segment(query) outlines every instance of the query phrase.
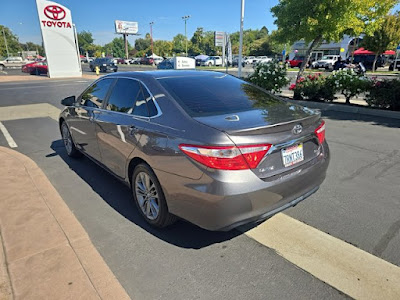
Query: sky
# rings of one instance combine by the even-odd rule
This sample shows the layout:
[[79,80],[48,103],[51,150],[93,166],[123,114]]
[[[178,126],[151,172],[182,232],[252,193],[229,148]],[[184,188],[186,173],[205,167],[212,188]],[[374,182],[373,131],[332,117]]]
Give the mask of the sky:
[[[170,40],[179,33],[184,34],[184,22],[181,17],[190,14],[190,18],[187,22],[187,34],[190,39],[197,28],[202,26],[205,31],[224,31],[231,33],[240,30],[240,8],[241,0],[156,0],[147,1],[129,0],[100,1],[96,0],[61,0],[57,2],[71,9],[73,21],[76,25],[78,32],[85,30],[92,33],[96,44],[104,45],[116,37],[114,24],[115,20],[138,21],[139,31],[143,38],[150,29],[149,23],[154,21],[153,30],[153,40]],[[35,0],[17,0],[11,1],[7,0],[2,3],[0,11],[0,24],[10,28],[19,38],[20,42],[28,42],[41,43],[41,36]],[[271,31],[275,29],[274,20],[270,12],[270,8],[278,3],[278,0],[246,0],[245,5],[244,29],[259,29],[264,25]],[[133,44],[135,37],[131,36],[127,39]]]

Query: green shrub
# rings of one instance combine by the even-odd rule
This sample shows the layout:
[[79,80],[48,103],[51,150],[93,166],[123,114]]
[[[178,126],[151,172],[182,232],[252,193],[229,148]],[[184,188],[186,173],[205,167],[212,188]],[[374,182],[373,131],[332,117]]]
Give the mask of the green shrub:
[[249,76],[248,80],[252,83],[261,87],[269,91],[277,92],[281,92],[282,87],[286,86],[290,82],[286,77],[286,66],[281,64],[277,61],[273,60],[273,61],[267,63],[259,64],[256,66],[253,74]]
[[400,111],[400,79],[395,79],[391,80],[389,79],[379,80],[373,79],[369,88],[366,98],[366,102],[372,107],[387,109],[398,111]]
[[319,73],[311,74],[305,77],[301,77],[296,83],[297,84],[293,84],[288,88],[294,92],[294,99],[302,99],[314,101],[324,101],[322,100],[333,101],[334,97],[336,91],[334,83],[329,77],[323,76]]
[[357,96],[362,93],[367,91],[370,84],[369,80],[366,77],[356,74],[353,69],[345,69],[341,70],[335,71],[330,75],[332,83],[341,94],[345,96],[347,104],[350,104],[350,99]]

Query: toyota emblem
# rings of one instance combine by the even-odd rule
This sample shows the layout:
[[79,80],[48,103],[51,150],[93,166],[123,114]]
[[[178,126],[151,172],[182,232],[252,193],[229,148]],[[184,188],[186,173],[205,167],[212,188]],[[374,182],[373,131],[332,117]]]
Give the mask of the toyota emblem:
[[302,126],[299,124],[298,124],[294,126],[293,131],[292,129],[293,134],[297,134],[296,135],[301,133],[302,131]]
[[53,20],[57,20],[57,21],[61,20],[65,18],[66,14],[65,10],[61,7],[56,5],[50,5],[44,8],[44,14],[49,18]]

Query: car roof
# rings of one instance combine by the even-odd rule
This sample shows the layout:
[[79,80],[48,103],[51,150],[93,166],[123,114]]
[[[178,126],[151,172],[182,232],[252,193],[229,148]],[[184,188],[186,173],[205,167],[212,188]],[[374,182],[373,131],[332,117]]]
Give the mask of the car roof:
[[123,72],[119,72],[110,74],[105,77],[128,77],[140,79],[145,79],[152,78],[156,79],[167,78],[174,78],[185,77],[192,76],[190,77],[205,76],[210,76],[210,77],[218,75],[227,75],[224,73],[211,71],[189,70],[159,70],[155,71],[143,71]]

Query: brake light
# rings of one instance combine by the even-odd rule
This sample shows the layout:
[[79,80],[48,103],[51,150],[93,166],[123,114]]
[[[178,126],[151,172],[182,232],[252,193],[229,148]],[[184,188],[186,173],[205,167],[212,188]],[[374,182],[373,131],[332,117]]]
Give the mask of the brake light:
[[324,142],[325,138],[325,121],[322,121],[322,122],[315,131],[315,133],[318,139],[321,144]]
[[271,147],[270,144],[257,145],[235,146],[202,146],[182,144],[178,146],[184,153],[198,162],[210,168],[226,170],[240,170],[256,168],[262,159]]

